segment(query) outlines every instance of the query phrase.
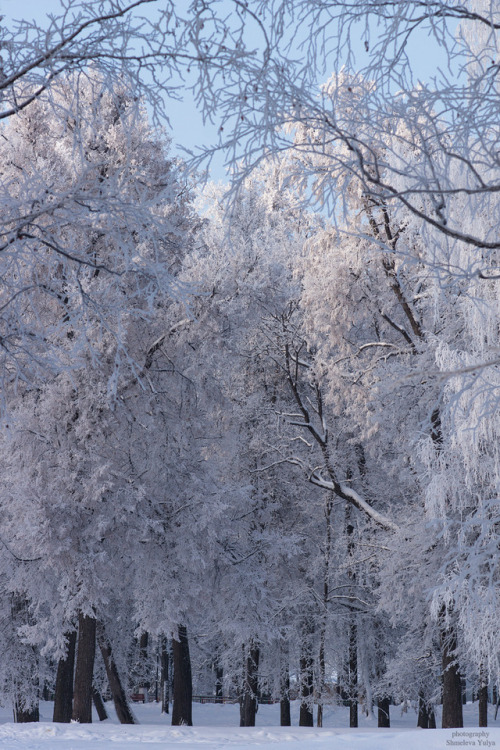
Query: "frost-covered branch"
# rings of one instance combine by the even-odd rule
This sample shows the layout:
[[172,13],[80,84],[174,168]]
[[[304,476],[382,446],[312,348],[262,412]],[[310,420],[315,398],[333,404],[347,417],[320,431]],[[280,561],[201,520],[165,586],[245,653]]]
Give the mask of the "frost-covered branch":
[[311,473],[310,478],[311,483],[318,487],[334,492],[336,496],[340,497],[348,502],[374,521],[378,525],[387,530],[392,531],[398,531],[399,527],[393,521],[376,510],[354,490],[344,483],[341,483],[322,477],[320,470],[316,469]]

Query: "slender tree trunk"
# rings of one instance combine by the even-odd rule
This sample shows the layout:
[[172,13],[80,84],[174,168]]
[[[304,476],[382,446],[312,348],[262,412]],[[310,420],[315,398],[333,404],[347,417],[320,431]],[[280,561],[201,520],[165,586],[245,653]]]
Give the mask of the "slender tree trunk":
[[480,685],[478,694],[479,706],[479,727],[488,727],[488,683],[483,666],[481,665],[479,672],[480,672]]
[[323,705],[322,703],[318,703],[317,708],[317,727],[322,727],[323,725]]
[[[457,644],[457,636],[453,621],[446,623],[447,615],[451,615],[451,608],[448,613],[444,604],[439,615],[442,664],[442,728],[463,728],[462,688],[460,672],[456,654]],[[437,456],[441,453],[443,442],[442,426],[439,408],[435,408],[431,416],[431,436]]]
[[180,625],[178,628],[178,638],[172,640],[173,652],[174,682],[173,693],[172,725],[183,725],[192,726],[192,678],[187,629],[185,626]]
[[314,685],[313,678],[312,635],[313,629],[311,623],[306,623],[303,628],[301,648],[300,667],[300,691],[301,699],[299,719],[299,726],[313,727],[314,723],[312,702]]
[[109,718],[101,695],[97,688],[93,687],[92,695],[93,703],[95,707],[100,721],[104,721]]
[[67,646],[67,655],[59,660],[56,679],[55,694],[53,716],[53,721],[61,723],[70,723],[72,716],[73,692],[74,665],[75,659],[76,641],[77,635],[76,630],[66,634]]
[[332,536],[332,523],[333,495],[329,493],[325,507],[325,543],[323,555],[324,559],[323,578],[323,613],[320,628],[319,671],[319,683],[317,691],[317,727],[323,727],[323,697],[325,689],[325,653],[326,637],[327,613],[329,601],[330,575],[330,567]]
[[167,639],[162,636],[161,643],[161,683],[162,709],[162,713],[169,713],[170,692],[169,671],[169,656],[167,646]]
[[121,682],[116,663],[112,655],[112,647],[104,631],[102,623],[98,624],[98,643],[104,663],[108,680],[118,720],[123,724],[135,724],[136,722],[129,706],[126,694]]
[[[348,665],[349,721],[350,728],[358,728],[358,640],[356,615],[354,613],[350,615],[349,628]],[[348,504],[346,507],[346,522],[347,550],[348,558],[352,558],[354,554],[354,527],[351,520],[352,512],[352,507]],[[347,574],[352,585],[352,593],[354,594],[356,583],[356,575],[352,567]]]
[[288,649],[285,649],[286,663],[282,665],[280,679],[280,726],[291,726],[290,695],[290,677],[288,661]]
[[80,723],[92,723],[92,701],[93,675],[95,655],[96,631],[96,619],[80,613],[78,627],[78,642],[76,660],[73,708],[72,719]]
[[148,702],[150,683],[145,674],[149,671],[148,666],[148,656],[149,636],[148,632],[143,632],[140,637],[139,646],[140,660],[141,680],[139,686],[139,693],[144,694],[144,703]]
[[349,627],[349,717],[349,724],[350,728],[358,728],[358,665],[357,642],[357,623],[354,615],[352,615]]
[[442,728],[463,728],[463,721],[462,690],[460,673],[456,656],[457,642],[456,631],[452,623],[448,625],[444,624],[445,613],[444,606],[440,615],[441,621],[442,676],[443,684],[443,697]]
[[255,726],[257,709],[258,709],[258,671],[260,656],[260,648],[252,641],[244,662],[244,677],[242,694],[240,700],[240,727],[246,727]]

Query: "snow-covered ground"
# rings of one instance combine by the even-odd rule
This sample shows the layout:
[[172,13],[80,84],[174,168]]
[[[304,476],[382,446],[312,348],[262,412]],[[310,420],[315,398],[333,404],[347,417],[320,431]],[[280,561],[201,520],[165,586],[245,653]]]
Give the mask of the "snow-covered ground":
[[449,747],[464,748],[494,748],[500,750],[500,717],[496,723],[491,708],[490,725],[487,729],[477,729],[477,704],[469,704],[465,710],[466,729],[460,730],[415,730],[416,718],[414,711],[403,713],[397,707],[391,707],[392,729],[377,729],[375,721],[362,717],[360,729],[347,729],[348,715],[346,708],[327,709],[324,729],[309,729],[296,727],[298,706],[293,707],[292,721],[296,725],[289,728],[276,726],[279,721],[279,706],[260,706],[256,727],[240,729],[238,707],[234,705],[194,705],[193,712],[194,727],[170,727],[170,716],[161,715],[157,704],[137,705],[133,708],[140,724],[135,726],[120,726],[113,717],[105,722],[96,721],[91,725],[64,725],[51,723],[52,703],[42,703],[40,724],[14,725],[6,708],[0,710],[0,750],[121,750],[254,750],[259,747],[274,750],[444,750]]

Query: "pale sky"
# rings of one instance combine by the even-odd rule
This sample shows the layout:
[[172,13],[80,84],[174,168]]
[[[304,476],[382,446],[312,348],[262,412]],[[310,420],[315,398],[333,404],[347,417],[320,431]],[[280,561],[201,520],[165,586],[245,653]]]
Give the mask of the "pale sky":
[[[197,111],[188,91],[184,102],[170,101],[167,106],[172,128],[171,133],[174,151],[182,155],[182,151],[176,147],[181,144],[190,149],[194,149],[201,144],[212,145],[217,141],[217,125],[204,124],[201,116]],[[61,0],[0,0],[0,12],[4,17],[4,22],[8,25],[10,20],[22,18],[42,22],[47,14],[58,12],[61,7]],[[437,65],[437,59],[436,52],[429,40],[424,38],[412,42],[408,48],[417,68],[417,75],[422,80],[430,79],[435,73]],[[222,157],[213,161],[212,177],[217,180],[226,178]]]

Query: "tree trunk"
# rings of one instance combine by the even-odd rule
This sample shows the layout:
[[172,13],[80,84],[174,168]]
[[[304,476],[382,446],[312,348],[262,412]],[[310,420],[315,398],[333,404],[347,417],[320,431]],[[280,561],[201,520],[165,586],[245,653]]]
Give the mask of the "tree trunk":
[[417,728],[428,729],[429,727],[429,715],[427,703],[424,698],[422,694],[419,695],[418,712]]
[[53,718],[53,722],[64,723],[70,723],[72,716],[73,692],[73,684],[76,641],[77,635],[75,630],[66,634],[67,646],[67,655],[59,660],[56,679]]
[[322,703],[318,703],[317,708],[317,727],[322,727],[323,725],[323,707]]
[[98,642],[104,663],[109,684],[117,716],[121,724],[135,724],[136,722],[130,709],[125,691],[123,688],[115,661],[112,655],[112,648],[110,643],[105,634],[102,623],[99,623],[98,630]]
[[316,692],[317,696],[317,727],[323,727],[323,699],[325,691],[325,657],[327,614],[329,604],[330,588],[330,571],[332,536],[332,523],[333,495],[329,493],[325,507],[325,541],[323,553],[323,614],[321,619],[320,630],[319,667],[319,678]]
[[162,708],[162,713],[169,713],[170,692],[169,671],[169,656],[167,646],[167,639],[162,636],[161,643],[161,686]]
[[286,664],[282,671],[280,679],[280,726],[291,726],[290,695],[290,677],[288,664]]
[[92,692],[92,696],[93,702],[97,712],[99,720],[102,721],[106,720],[109,718],[101,695],[99,691],[94,687]]
[[258,670],[260,655],[260,649],[252,642],[244,664],[244,677],[242,694],[240,700],[240,727],[246,727],[255,726],[256,716],[258,705],[257,697],[258,695]]
[[215,695],[216,703],[223,703],[223,669],[220,663],[218,658],[216,658],[214,666],[215,674]]
[[480,671],[480,686],[478,695],[479,705],[479,727],[488,727],[488,686],[486,678],[483,673],[482,668]]
[[140,664],[140,668],[141,678],[138,687],[138,692],[144,695],[144,703],[148,702],[150,683],[146,676],[147,672],[149,671],[148,658],[148,654],[149,636],[148,632],[142,632],[140,638],[139,644]]
[[[326,618],[324,617],[321,624],[319,659],[319,682],[316,693],[317,695],[317,727],[323,727],[323,698],[325,690],[325,652],[326,630]],[[328,594],[328,587],[325,582],[325,589],[324,606],[326,611],[326,606]]]
[[73,708],[72,719],[80,723],[92,723],[92,697],[96,634],[96,619],[80,613],[78,627],[78,642],[76,660]]
[[357,626],[355,617],[353,614],[349,627],[349,662],[348,666],[349,670],[349,724],[350,728],[358,728],[358,666],[357,643]]
[[[348,668],[349,702],[349,724],[350,728],[358,728],[358,646],[357,623],[355,614],[351,614],[349,624]],[[352,558],[354,553],[354,527],[351,521],[352,511],[352,507],[348,504],[346,507],[346,524],[347,548],[348,558]],[[348,572],[348,577],[351,582],[353,594],[354,594],[356,582],[356,576],[354,569],[350,568]],[[350,471],[348,475],[350,478]]]
[[192,678],[187,629],[185,626],[180,625],[178,628],[178,638],[172,640],[173,652],[174,682],[173,693],[172,725],[183,725],[192,726]]
[[[441,630],[443,697],[442,728],[463,728],[463,716],[462,695],[461,678],[458,663],[456,657],[457,642],[456,631],[452,623],[446,627],[442,621]],[[440,617],[444,621],[445,613],[443,607]]]
[[390,728],[390,701],[388,697],[384,697],[377,700],[378,712],[378,728]]
[[312,628],[309,623],[303,629],[301,648],[300,667],[300,691],[301,699],[299,719],[299,726],[313,727],[314,723],[312,702],[314,685],[313,680],[313,663],[311,638],[312,634]]

